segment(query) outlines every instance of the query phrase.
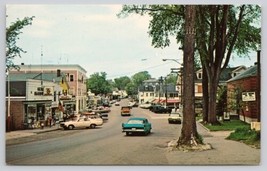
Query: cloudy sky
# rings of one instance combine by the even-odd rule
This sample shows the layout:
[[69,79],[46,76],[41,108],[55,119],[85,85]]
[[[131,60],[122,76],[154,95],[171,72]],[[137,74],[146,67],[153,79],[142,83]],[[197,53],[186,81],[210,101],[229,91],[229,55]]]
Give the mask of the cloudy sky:
[[[17,44],[28,52],[22,55],[22,58],[17,58],[14,62],[17,64],[23,63],[28,64],[78,64],[87,70],[87,77],[96,72],[106,72],[108,78],[114,78],[127,75],[131,76],[136,73],[145,70],[149,72],[153,77],[157,78],[161,76],[165,76],[170,73],[170,68],[174,68],[181,67],[177,63],[170,61],[162,62],[163,58],[175,59],[182,62],[182,51],[178,49],[179,47],[173,39],[170,47],[162,49],[156,49],[151,46],[151,39],[148,35],[148,31],[149,17],[136,15],[131,15],[125,18],[119,18],[115,15],[120,12],[122,5],[65,5],[61,4],[53,5],[22,5],[11,4],[6,6],[6,12],[7,16],[6,21],[7,27],[18,18],[21,19],[27,16],[35,16],[32,25],[24,27],[23,31]],[[256,53],[249,58],[235,58],[232,62],[232,66],[239,65],[244,65],[251,66],[256,60]],[[43,52],[43,57],[40,56]]]

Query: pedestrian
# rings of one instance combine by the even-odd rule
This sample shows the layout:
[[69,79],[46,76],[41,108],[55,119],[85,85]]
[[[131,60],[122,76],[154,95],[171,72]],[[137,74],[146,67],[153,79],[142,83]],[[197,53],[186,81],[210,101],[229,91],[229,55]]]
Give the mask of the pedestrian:
[[48,123],[51,128],[52,125],[52,118],[49,114],[48,119]]

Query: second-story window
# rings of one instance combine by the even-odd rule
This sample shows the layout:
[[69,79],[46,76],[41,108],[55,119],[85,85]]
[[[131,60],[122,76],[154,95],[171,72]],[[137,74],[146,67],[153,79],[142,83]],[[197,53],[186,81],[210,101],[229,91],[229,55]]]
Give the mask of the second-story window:
[[70,75],[70,82],[73,82],[74,80],[74,75]]
[[202,79],[202,73],[200,71],[198,74],[198,79]]

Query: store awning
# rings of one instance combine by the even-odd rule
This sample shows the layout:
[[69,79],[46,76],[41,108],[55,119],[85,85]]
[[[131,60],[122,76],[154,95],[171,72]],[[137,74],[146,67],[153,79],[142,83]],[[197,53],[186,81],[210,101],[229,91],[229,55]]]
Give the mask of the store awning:
[[[180,99],[167,99],[167,103],[180,103]],[[166,98],[163,102],[165,103],[166,102]]]
[[164,101],[164,99],[155,99],[151,102],[154,103],[163,103]]

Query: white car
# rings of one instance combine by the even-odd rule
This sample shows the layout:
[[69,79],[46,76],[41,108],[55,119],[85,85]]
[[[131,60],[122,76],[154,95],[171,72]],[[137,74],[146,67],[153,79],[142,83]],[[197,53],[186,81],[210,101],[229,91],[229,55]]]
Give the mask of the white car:
[[169,114],[168,123],[174,123],[181,124],[182,122],[182,113],[178,111],[173,111]]
[[94,127],[103,125],[103,119],[96,115],[91,115],[86,116],[78,117],[72,120],[65,122],[61,122],[60,125],[62,127],[66,130],[67,129],[71,129],[69,130],[76,128],[96,128]]
[[145,109],[149,109],[151,105],[150,103],[143,103],[139,105],[139,107]]

